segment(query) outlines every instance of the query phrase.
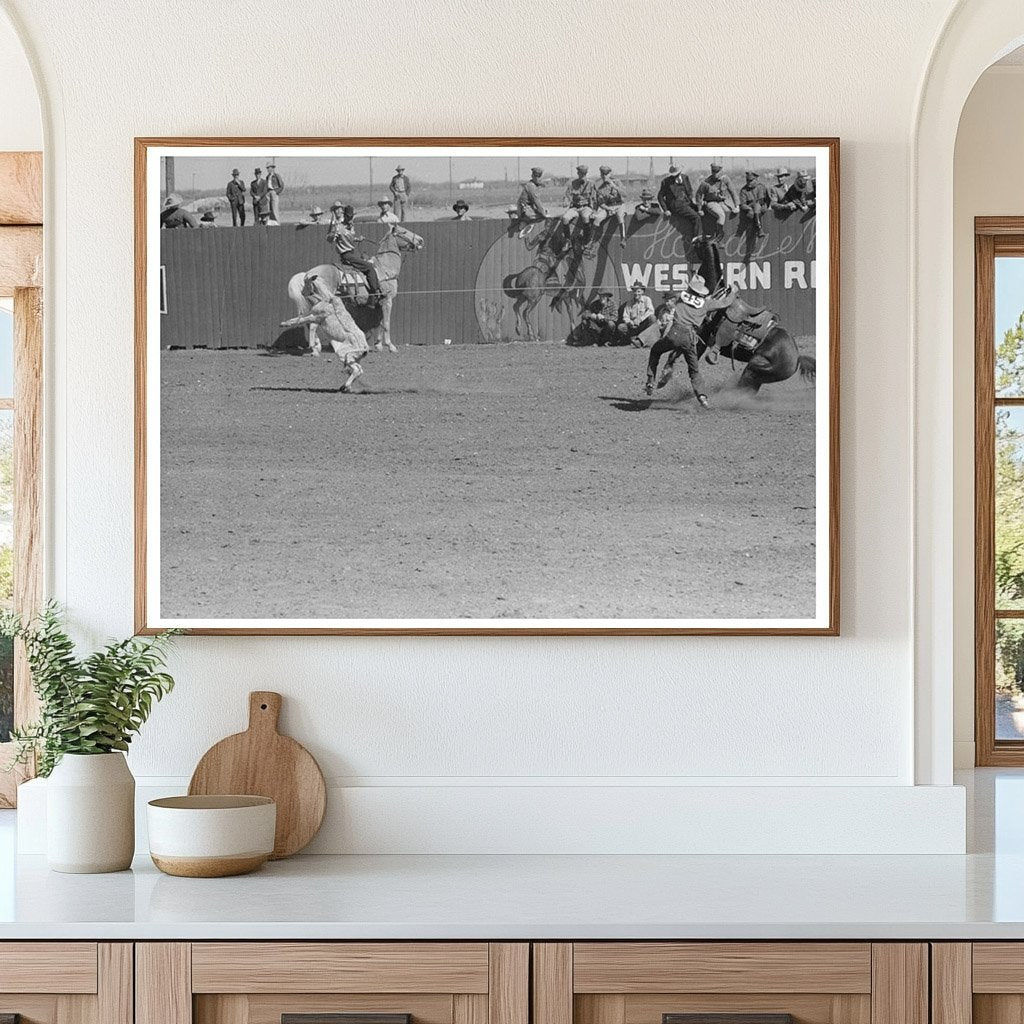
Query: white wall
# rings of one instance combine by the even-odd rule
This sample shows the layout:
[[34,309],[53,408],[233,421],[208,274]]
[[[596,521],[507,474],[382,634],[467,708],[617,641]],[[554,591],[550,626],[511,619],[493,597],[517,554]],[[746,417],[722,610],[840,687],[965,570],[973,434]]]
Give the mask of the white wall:
[[956,369],[954,401],[955,587],[954,681],[956,754],[958,766],[968,767],[974,764],[974,491],[974,217],[988,215],[1024,215],[1024,93],[1024,64],[992,67],[979,78],[964,108],[956,141],[954,242],[955,246],[954,344]]
[[5,17],[0,13],[0,151],[37,151],[43,149],[43,130],[36,87],[25,51],[13,28]]
[[[510,0],[498,5],[401,1],[384,13],[378,3],[313,0],[302,8],[270,0],[208,4],[6,0],[42,69],[53,132],[48,199],[53,564],[51,586],[89,638],[130,631],[132,622],[132,136],[139,135],[551,134],[836,135],[842,137],[842,430],[843,636],[839,639],[185,639],[173,663],[180,686],[133,749],[132,766],[139,775],[180,780],[210,741],[240,726],[248,688],[280,688],[290,700],[285,725],[312,747],[330,778],[381,791],[415,783],[423,801],[485,783],[588,786],[607,781],[683,785],[909,786],[914,780],[914,672],[912,560],[912,422],[909,211],[911,133],[918,87],[948,6],[945,0],[822,5],[806,0],[751,0],[717,7],[715,23],[686,19],[672,0],[568,3]],[[593,58],[588,25],[627,40]],[[956,833],[956,801],[938,810]]]

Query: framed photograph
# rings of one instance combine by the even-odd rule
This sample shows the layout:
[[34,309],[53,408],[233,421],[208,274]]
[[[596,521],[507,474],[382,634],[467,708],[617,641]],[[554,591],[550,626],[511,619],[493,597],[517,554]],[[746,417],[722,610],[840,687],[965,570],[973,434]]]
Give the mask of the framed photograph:
[[837,139],[408,138],[350,139],[145,138],[136,141],[136,626],[143,633],[174,626],[202,633],[472,634],[837,634],[839,629],[838,464],[839,144]]

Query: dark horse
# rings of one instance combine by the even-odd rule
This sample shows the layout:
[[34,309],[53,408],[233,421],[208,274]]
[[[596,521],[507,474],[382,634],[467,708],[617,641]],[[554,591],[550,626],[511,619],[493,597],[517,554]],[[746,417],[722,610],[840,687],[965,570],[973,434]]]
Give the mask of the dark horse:
[[[756,394],[763,385],[787,380],[798,372],[810,384],[817,374],[815,357],[801,354],[793,338],[769,311],[748,306],[737,294],[728,306],[712,313],[700,328],[697,355],[699,360],[714,340],[724,358],[747,364],[735,385],[740,389]],[[724,295],[724,276],[720,252],[716,243],[705,236],[696,242],[701,259],[701,273],[715,297]],[[672,368],[682,352],[678,348],[669,355],[659,386],[663,387],[671,377]],[[751,347],[750,338],[756,341],[756,347]]]

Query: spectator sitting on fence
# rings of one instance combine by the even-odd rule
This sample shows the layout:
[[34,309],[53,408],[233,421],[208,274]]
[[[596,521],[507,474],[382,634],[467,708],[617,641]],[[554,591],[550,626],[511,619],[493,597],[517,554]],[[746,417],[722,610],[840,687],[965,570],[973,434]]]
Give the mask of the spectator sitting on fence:
[[766,233],[762,225],[762,215],[770,208],[770,199],[767,188],[758,180],[759,176],[758,172],[749,169],[746,173],[746,184],[740,189],[739,200],[739,209],[744,226],[753,227],[757,238],[765,237]]
[[580,221],[580,229],[586,236],[584,242],[589,240],[589,226],[595,211],[594,184],[587,178],[589,167],[582,164],[576,167],[576,177],[567,184],[564,195],[565,209],[561,216],[560,221],[563,230],[567,236],[571,234],[575,221]]
[[600,290],[597,297],[585,306],[581,318],[585,342],[599,346],[610,344],[615,340],[615,327],[617,319],[617,312],[614,301],[614,291],[606,288]]
[[631,288],[631,298],[622,304],[619,312],[616,330],[621,340],[630,342],[634,347],[641,348],[649,341],[657,340],[659,333],[656,326],[656,320],[653,302],[647,294],[644,284],[636,281]]
[[393,211],[392,204],[392,200],[388,197],[382,197],[377,203],[379,210],[378,222],[383,224],[390,225],[397,224],[400,222],[397,214]]
[[691,180],[678,165],[670,164],[669,175],[662,180],[658,194],[658,200],[662,209],[668,216],[676,218],[684,222],[688,242],[702,233],[700,217],[696,208]]
[[309,222],[314,224],[319,223],[321,218],[323,215],[323,210],[318,206],[313,206],[309,212]]
[[464,222],[473,220],[468,214],[469,208],[468,204],[464,199],[459,199],[454,203],[452,208],[455,215],[452,219],[456,221]]
[[178,228],[182,227],[193,228],[198,226],[198,222],[193,214],[182,207],[183,199],[179,194],[172,193],[165,199],[160,217],[161,228]]
[[542,180],[543,174],[543,167],[532,167],[530,180],[523,184],[517,203],[517,213],[520,226],[518,234],[520,238],[524,237],[529,231],[533,223],[546,221],[547,211],[541,199],[540,190],[545,186]]
[[649,188],[643,188],[640,194],[640,200],[637,204],[634,210],[634,217],[639,220],[647,220],[659,217],[661,213],[661,208],[659,204],[655,199],[654,194]]
[[738,211],[737,197],[730,181],[722,172],[724,167],[718,163],[711,163],[710,174],[701,182],[696,195],[696,205],[698,212],[702,214],[706,211],[712,214],[716,221],[716,238],[723,238],[725,234],[725,227],[728,217]]
[[626,237],[624,207],[624,198],[620,187],[612,176],[612,168],[603,164],[599,169],[600,176],[594,187],[596,207],[592,222],[595,238],[603,222],[610,217],[617,221],[620,240],[623,244]]
[[200,216],[200,227],[216,227],[214,210],[207,210]]
[[786,179],[790,178],[790,171],[784,167],[779,167],[775,173],[775,183],[769,190],[772,209],[778,212],[790,212],[795,208],[786,198],[789,186]]
[[805,212],[813,208],[815,202],[814,197],[813,187],[808,174],[803,171],[799,171],[796,179],[785,194],[785,201],[790,204],[790,208]]

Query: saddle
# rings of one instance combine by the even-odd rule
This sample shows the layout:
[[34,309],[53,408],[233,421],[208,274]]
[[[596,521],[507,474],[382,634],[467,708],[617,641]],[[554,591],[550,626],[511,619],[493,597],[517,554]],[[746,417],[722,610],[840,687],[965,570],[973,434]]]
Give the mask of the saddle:
[[369,305],[369,290],[364,272],[336,263],[334,264],[340,275],[339,287],[345,286],[345,297],[355,305]]
[[765,338],[778,321],[777,315],[766,307],[753,307],[737,296],[725,311],[726,318],[734,327],[736,334],[736,343],[749,351],[753,351]]

